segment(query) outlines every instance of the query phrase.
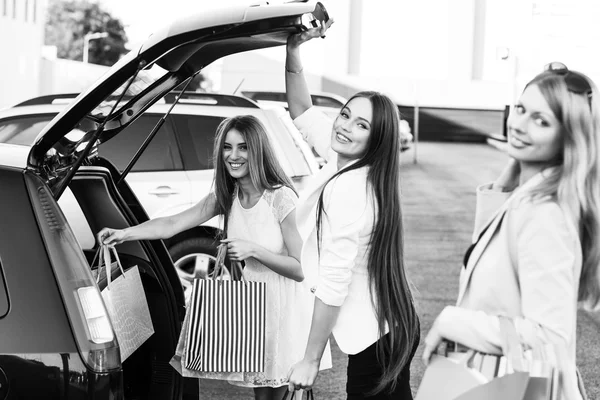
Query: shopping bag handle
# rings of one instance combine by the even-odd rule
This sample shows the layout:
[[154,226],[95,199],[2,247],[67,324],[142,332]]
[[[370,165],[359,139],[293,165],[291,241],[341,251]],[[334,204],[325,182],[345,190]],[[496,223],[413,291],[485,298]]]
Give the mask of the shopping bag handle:
[[[293,400],[295,396],[296,391],[295,390],[291,392],[289,390],[290,389],[286,389],[286,391],[282,399],[283,400]],[[309,390],[305,390],[307,400],[314,400],[314,394],[312,389],[307,389]],[[290,394],[290,392],[291,393],[291,397]],[[287,397],[290,396],[289,398]]]
[[114,255],[117,264],[121,272],[121,274],[125,279],[125,273],[120,260],[118,253],[113,245],[101,245],[98,249],[94,258],[92,262],[92,266],[96,258],[98,258],[97,274],[96,279],[96,283],[100,281],[101,268],[104,262],[106,274],[107,284],[106,288],[110,289],[110,285],[112,281],[112,268],[111,266],[112,262],[110,252],[112,251]]
[[[217,250],[217,254],[215,262],[215,266],[213,270],[213,280],[219,280],[223,278],[224,272],[224,268],[225,260],[227,252],[227,243],[223,243],[218,246]],[[232,268],[237,268],[239,272],[240,281],[246,282],[244,277],[240,261],[232,261],[231,264]]]
[[100,268],[102,264],[102,258],[103,260],[101,249],[102,251],[102,246],[99,246],[97,249],[90,265],[92,269],[94,267],[94,263],[98,260],[98,264],[99,265],[95,266],[99,276],[100,271]]
[[504,316],[499,316],[500,327],[502,339],[502,351],[507,360],[509,367],[516,371],[525,371],[523,352],[524,350],[513,320],[511,318]]
[[227,248],[226,244],[222,243],[217,248],[217,255],[215,261],[215,265],[213,271],[213,280],[218,280],[222,278],[223,274],[223,267],[225,259],[227,252]]

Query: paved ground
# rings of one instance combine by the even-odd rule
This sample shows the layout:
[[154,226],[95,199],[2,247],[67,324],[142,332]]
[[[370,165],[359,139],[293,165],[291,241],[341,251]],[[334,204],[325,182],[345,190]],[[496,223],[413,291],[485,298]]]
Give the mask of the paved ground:
[[[403,208],[405,227],[406,258],[409,275],[417,289],[418,309],[421,317],[422,335],[426,334],[436,316],[445,305],[454,303],[457,295],[459,270],[464,252],[469,243],[474,217],[475,196],[474,189],[477,185],[494,179],[505,164],[505,156],[499,151],[484,144],[436,143],[429,142],[418,144],[418,164],[413,163],[413,150],[405,151],[402,182],[403,194]],[[600,320],[597,315],[580,312],[578,326],[578,364],[584,378],[590,399],[600,398],[600,344]],[[334,368],[320,374],[315,390],[316,399],[340,400],[345,398],[345,374],[346,358],[334,344]],[[223,382],[203,380],[201,384],[201,399],[253,399],[252,391],[233,387]],[[421,345],[412,364],[412,385],[415,393],[424,371],[420,357],[422,349]]]

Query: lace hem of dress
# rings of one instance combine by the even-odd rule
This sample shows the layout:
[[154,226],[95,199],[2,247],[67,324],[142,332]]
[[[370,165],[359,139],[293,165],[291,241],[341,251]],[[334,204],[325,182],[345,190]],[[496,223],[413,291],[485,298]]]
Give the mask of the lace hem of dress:
[[244,372],[205,372],[189,370],[185,370],[185,374],[184,377],[188,377],[206,379],[219,380],[236,381],[234,380],[240,381],[244,379]]
[[229,383],[236,386],[251,387],[280,387],[286,385],[288,381],[287,377],[285,378],[268,379],[263,373],[244,373],[244,381],[234,381],[230,380]]

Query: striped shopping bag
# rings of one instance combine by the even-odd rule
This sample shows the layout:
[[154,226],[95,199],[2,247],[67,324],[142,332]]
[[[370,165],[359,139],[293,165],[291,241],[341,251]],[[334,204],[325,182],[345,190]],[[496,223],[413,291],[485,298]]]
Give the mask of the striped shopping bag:
[[264,372],[265,329],[266,319],[266,282],[239,281],[214,279],[196,279],[194,283],[189,309],[190,317],[186,341],[184,363],[185,368],[196,371],[207,372]]

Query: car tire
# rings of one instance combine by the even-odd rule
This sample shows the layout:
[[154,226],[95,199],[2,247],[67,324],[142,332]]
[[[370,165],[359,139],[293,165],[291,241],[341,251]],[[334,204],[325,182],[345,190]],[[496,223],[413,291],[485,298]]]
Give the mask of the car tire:
[[[184,295],[187,303],[191,294],[194,279],[205,279],[212,276],[215,264],[217,252],[217,241],[211,238],[202,237],[196,238],[189,238],[173,245],[168,249],[184,290]],[[227,261],[223,272],[224,279],[231,279]]]

